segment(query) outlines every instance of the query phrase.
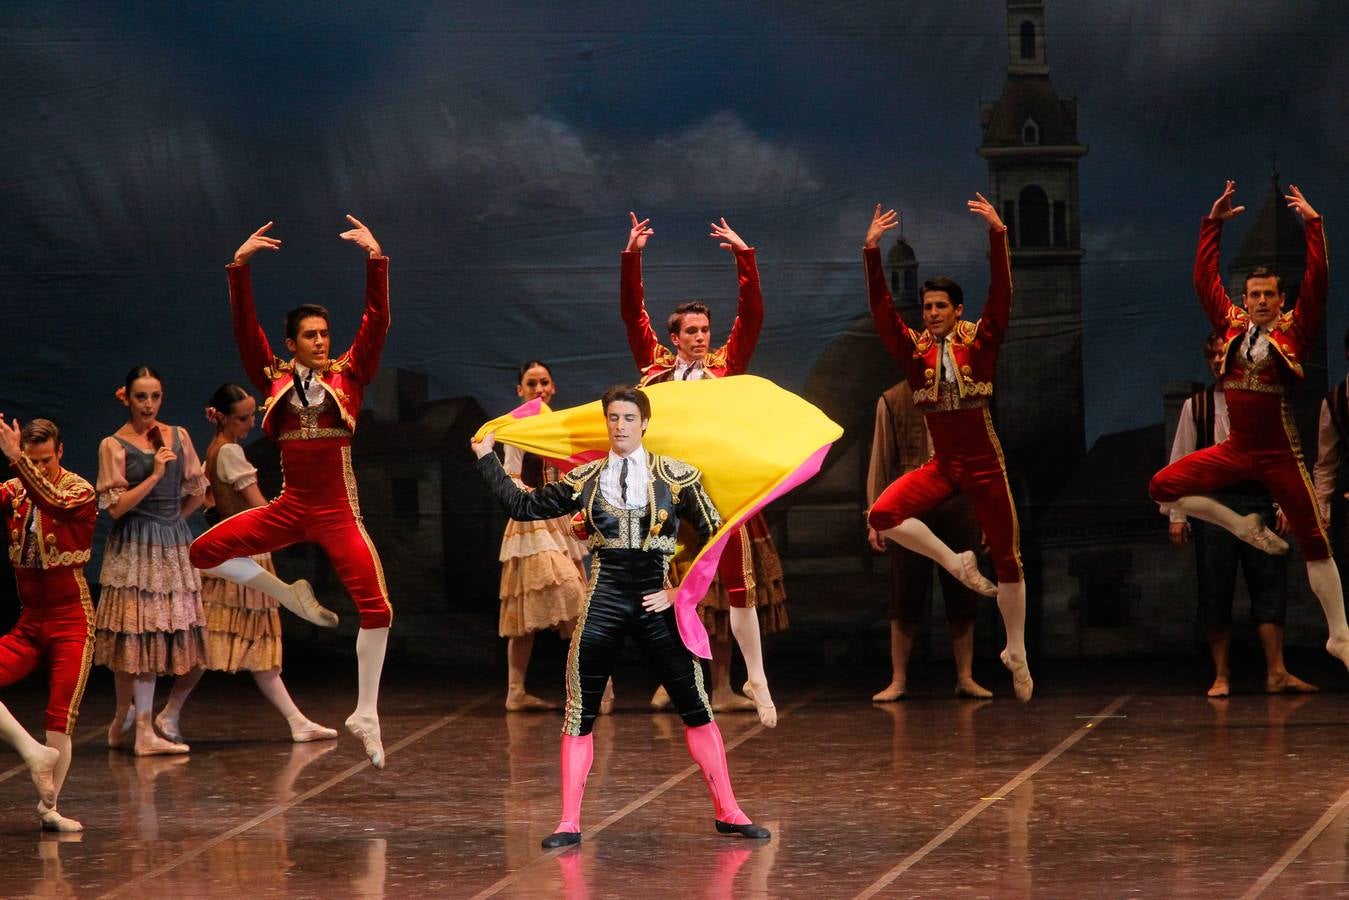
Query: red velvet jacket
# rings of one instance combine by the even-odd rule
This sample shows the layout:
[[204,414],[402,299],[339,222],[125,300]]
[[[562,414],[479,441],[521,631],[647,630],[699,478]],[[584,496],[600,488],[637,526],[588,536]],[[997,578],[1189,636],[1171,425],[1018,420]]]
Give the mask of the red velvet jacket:
[[[955,381],[957,401],[986,401],[993,393],[997,356],[1007,328],[1011,309],[1012,285],[1006,229],[989,228],[990,285],[982,317],[976,322],[958,321],[950,336],[952,355],[956,364]],[[888,287],[878,246],[863,250],[870,309],[879,335],[885,347],[902,365],[911,388],[915,405],[922,411],[936,408],[939,396],[938,374],[941,345],[926,329],[920,332],[907,327],[898,314]]]
[[[1328,286],[1328,260],[1322,217],[1304,221],[1304,235],[1306,243],[1306,266],[1294,309],[1282,313],[1270,326],[1268,334],[1271,348],[1284,365],[1258,367],[1255,376],[1260,383],[1244,387],[1239,384],[1223,384],[1240,389],[1279,391],[1290,374],[1294,381],[1304,378],[1303,361],[1305,352],[1311,345],[1324,318]],[[1224,355],[1221,372],[1228,375],[1229,359],[1234,348],[1239,345],[1250,324],[1249,315],[1243,307],[1234,305],[1226,292],[1219,268],[1222,222],[1206,217],[1202,221],[1193,274],[1196,291],[1204,310],[1215,329],[1224,335]]]
[[25,542],[32,539],[27,527],[30,510],[35,517],[40,544],[36,551],[37,568],[81,567],[89,562],[97,513],[94,488],[80,476],[63,469],[54,485],[26,456],[21,454],[11,465],[18,477],[0,483],[0,500],[8,525],[10,562],[17,568],[22,566]]
[[[354,432],[365,389],[377,372],[390,321],[387,257],[367,258],[364,314],[356,337],[348,350],[337,358],[331,358],[326,368],[319,372],[320,383],[334,399],[343,424],[348,431]],[[280,439],[283,415],[273,415],[294,386],[293,361],[275,357],[257,317],[248,264],[229,264],[227,270],[235,336],[248,377],[266,396],[262,426],[265,433],[274,440]]]
[[[621,312],[633,358],[641,374],[640,386],[667,380],[675,370],[676,355],[662,343],[652,327],[645,305],[641,271],[641,252],[624,250],[621,255]],[[737,314],[727,344],[708,352],[704,362],[704,372],[714,378],[746,373],[762,327],[764,306],[753,248],[734,251],[738,271],[739,291]]]

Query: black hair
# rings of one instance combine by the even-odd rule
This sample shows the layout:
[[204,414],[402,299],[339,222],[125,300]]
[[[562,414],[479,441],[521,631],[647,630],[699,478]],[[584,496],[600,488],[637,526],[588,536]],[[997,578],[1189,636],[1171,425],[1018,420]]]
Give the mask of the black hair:
[[22,426],[20,441],[21,447],[53,441],[56,448],[60,449],[62,445],[59,428],[55,423],[48,419],[36,418]]
[[519,366],[517,378],[517,384],[522,384],[524,376],[531,368],[540,367],[547,371],[551,379],[551,367],[546,363],[540,360],[535,359],[526,361]]
[[133,384],[136,380],[144,377],[148,377],[160,381],[162,388],[163,382],[162,377],[151,367],[147,365],[139,365],[132,368],[127,374],[125,380],[125,387],[128,397],[130,396]]
[[321,317],[327,325],[330,321],[330,314],[327,308],[318,304],[306,303],[287,312],[285,319],[285,329],[286,339],[295,340],[298,335],[302,320],[311,317]]
[[1276,285],[1276,292],[1282,295],[1283,291],[1282,280],[1278,273],[1271,268],[1264,266],[1260,266],[1248,273],[1243,283],[1244,287],[1251,279],[1260,278],[1274,278]]
[[710,309],[704,301],[695,300],[678,305],[667,319],[668,332],[673,335],[678,333],[682,326],[682,317],[687,314],[700,314],[707,317],[710,325]]
[[647,396],[641,389],[628,385],[613,385],[606,390],[601,398],[602,408],[606,414],[609,406],[615,402],[630,402],[638,407],[641,419],[645,421],[651,419],[651,405]]
[[216,410],[223,418],[232,415],[233,407],[242,400],[247,399],[250,395],[246,389],[236,383],[227,383],[220,386],[213,394],[208,404],[210,408]]
[[957,282],[947,276],[939,276],[924,281],[919,290],[920,302],[927,292],[946,292],[953,307],[963,306],[963,290]]

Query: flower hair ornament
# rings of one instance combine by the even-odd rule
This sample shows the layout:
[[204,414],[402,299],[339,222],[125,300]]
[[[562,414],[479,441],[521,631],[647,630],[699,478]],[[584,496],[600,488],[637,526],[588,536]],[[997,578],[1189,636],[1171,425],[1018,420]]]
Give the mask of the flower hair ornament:
[[219,410],[212,406],[205,407],[205,415],[208,421],[217,426],[223,425],[226,420],[226,416]]
[[127,392],[125,386],[120,386],[115,390],[114,395],[121,403],[126,404],[128,403],[127,396]]

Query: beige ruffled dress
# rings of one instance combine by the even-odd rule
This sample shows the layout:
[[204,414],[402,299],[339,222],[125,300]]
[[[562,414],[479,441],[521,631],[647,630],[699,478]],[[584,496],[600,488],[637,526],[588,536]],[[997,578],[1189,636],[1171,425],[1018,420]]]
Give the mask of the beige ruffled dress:
[[[503,537],[499,558],[501,562],[499,634],[503,637],[515,637],[555,627],[578,616],[586,596],[586,584],[577,565],[585,556],[584,548],[574,536],[567,516],[553,519],[527,522],[509,520]],[[523,487],[533,487],[558,479],[556,469],[514,447],[506,446],[504,468]]]
[[[182,498],[203,494],[208,484],[187,430],[173,427],[173,450],[177,458],[140,503],[116,520],[105,543],[100,580],[100,594],[95,616],[95,662],[117,672],[133,674],[180,675],[203,664],[205,657],[201,585],[197,570],[189,562],[188,550],[193,537],[181,513]],[[99,448],[100,465],[96,488],[100,507],[107,510],[124,492],[148,479],[154,467],[154,454],[114,435],[104,439]]]
[[[230,581],[202,573],[202,590],[205,618],[206,668],[227,672],[280,669],[282,661],[281,625],[278,602],[269,596]],[[257,483],[257,473],[239,444],[217,438],[207,450],[206,471],[219,519],[223,520],[251,508],[241,493],[248,487]],[[265,570],[275,573],[269,553],[252,557]]]

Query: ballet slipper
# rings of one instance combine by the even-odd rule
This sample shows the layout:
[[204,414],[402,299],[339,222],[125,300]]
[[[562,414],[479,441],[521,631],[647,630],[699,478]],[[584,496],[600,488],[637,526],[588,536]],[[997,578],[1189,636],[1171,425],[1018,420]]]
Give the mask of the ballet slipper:
[[169,715],[168,710],[164,710],[153,719],[154,727],[164,738],[174,743],[185,744],[185,739],[181,734],[179,721],[177,715]]
[[711,707],[714,712],[721,713],[757,710],[757,706],[752,699],[742,696],[727,688],[722,690],[714,690],[711,699]]
[[126,738],[131,732],[134,722],[134,708],[131,704],[124,707],[119,707],[116,711],[107,733],[107,746],[111,749],[118,749],[122,747]]
[[616,699],[615,692],[613,687],[612,678],[606,683],[606,688],[601,700],[599,711],[600,715],[608,715],[612,713],[615,705]]
[[359,716],[354,712],[345,722],[345,726],[349,732],[361,740],[366,753],[375,768],[382,770],[385,766],[385,755],[381,740],[380,728],[378,719],[371,717]]
[[39,801],[53,807],[56,801],[55,769],[60,760],[60,751],[55,748],[40,744],[40,749],[35,758],[28,762],[30,776],[38,793]]
[[1267,676],[1265,689],[1267,693],[1274,694],[1286,693],[1303,694],[1318,692],[1319,688],[1296,677],[1286,671],[1270,672]]
[[558,709],[557,705],[525,692],[521,687],[513,686],[509,689],[505,704],[505,709],[510,712],[529,711],[544,711]]
[[1224,675],[1217,675],[1206,693],[1207,697],[1215,699],[1225,698],[1230,696],[1230,682],[1228,676]]
[[979,684],[971,678],[958,679],[955,688],[955,696],[959,698],[978,699],[990,699],[994,696],[993,692]]
[[672,700],[663,685],[658,687],[651,697],[650,706],[652,710],[659,711],[669,708],[672,704]]
[[1289,546],[1286,541],[1266,526],[1263,517],[1258,513],[1252,513],[1246,516],[1241,517],[1244,527],[1236,534],[1241,540],[1271,555],[1282,555],[1288,552]]
[[899,701],[907,698],[906,686],[902,683],[893,681],[886,687],[872,696],[872,701],[882,703]]
[[1032,696],[1034,684],[1025,659],[1021,657],[1012,655],[1008,650],[1004,649],[1000,655],[1000,659],[1005,667],[1012,673],[1014,692],[1017,699],[1022,702],[1028,702]]
[[1339,660],[1349,669],[1349,638],[1338,639],[1331,637],[1325,646],[1328,653]]
[[48,806],[44,803],[39,803],[37,809],[42,829],[46,831],[61,833],[77,833],[83,831],[83,825],[79,821],[63,816],[53,807]]
[[997,595],[997,586],[980,572],[978,568],[977,557],[973,551],[968,550],[958,554],[959,567],[957,571],[952,573],[963,585],[982,596],[993,597]]
[[290,729],[292,742],[297,743],[306,743],[316,741],[334,740],[338,738],[338,732],[334,729],[319,724],[309,720],[300,713],[286,719]]
[[134,747],[133,752],[138,757],[162,755],[185,754],[190,752],[189,746],[183,743],[166,740],[157,734],[152,726],[149,714],[137,714]]
[[302,618],[321,627],[329,628],[336,627],[339,622],[338,614],[322,606],[318,601],[309,582],[304,579],[299,579],[290,585],[293,596],[293,605],[283,603],[287,608]]
[[775,705],[773,703],[766,684],[756,686],[751,682],[747,680],[742,687],[744,693],[754,704],[762,725],[768,728],[776,727],[778,716]]

